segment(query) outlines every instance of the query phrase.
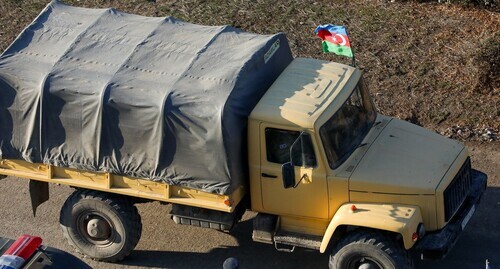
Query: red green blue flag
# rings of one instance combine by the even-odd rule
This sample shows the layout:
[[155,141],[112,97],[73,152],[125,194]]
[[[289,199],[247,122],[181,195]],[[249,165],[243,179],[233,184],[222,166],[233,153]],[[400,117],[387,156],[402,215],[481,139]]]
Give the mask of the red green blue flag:
[[323,52],[331,52],[336,54],[345,56],[353,58],[353,52],[351,48],[350,42],[345,26],[337,26],[330,24],[324,24],[326,25],[321,25],[316,28],[315,33],[323,40],[322,44]]

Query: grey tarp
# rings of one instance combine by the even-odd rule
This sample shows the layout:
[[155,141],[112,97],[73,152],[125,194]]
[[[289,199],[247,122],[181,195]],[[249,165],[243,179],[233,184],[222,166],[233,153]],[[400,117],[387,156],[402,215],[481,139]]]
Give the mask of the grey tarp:
[[25,29],[0,58],[0,157],[17,159],[93,171],[101,171],[181,185],[216,193],[227,194],[246,181],[248,176],[246,133],[247,117],[268,88],[293,58],[284,34],[268,35],[251,34],[228,26],[201,26],[178,21],[172,18],[154,18],[128,14],[111,9],[93,9],[70,7],[55,1],[48,5],[31,25]]

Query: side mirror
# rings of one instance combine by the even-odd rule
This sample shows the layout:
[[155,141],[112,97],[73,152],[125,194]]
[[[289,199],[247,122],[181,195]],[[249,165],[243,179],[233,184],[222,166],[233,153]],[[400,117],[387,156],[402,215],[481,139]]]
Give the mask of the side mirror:
[[287,162],[282,165],[282,171],[283,185],[285,189],[291,188],[295,186],[295,172],[293,164],[291,162]]

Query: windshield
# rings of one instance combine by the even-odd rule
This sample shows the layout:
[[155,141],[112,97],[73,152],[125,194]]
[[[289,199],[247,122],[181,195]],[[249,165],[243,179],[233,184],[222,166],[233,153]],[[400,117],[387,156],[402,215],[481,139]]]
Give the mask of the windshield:
[[374,123],[376,116],[376,112],[368,91],[361,80],[351,95],[342,106],[320,129],[320,134],[326,153],[330,167],[334,169],[341,165],[360,144]]

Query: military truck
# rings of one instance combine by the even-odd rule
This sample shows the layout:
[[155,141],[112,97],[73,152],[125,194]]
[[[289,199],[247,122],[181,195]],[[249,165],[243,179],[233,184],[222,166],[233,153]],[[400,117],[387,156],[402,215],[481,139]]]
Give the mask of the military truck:
[[329,268],[412,268],[414,252],[425,258],[442,258],[448,253],[471,218],[486,187],[487,175],[472,169],[467,149],[461,144],[418,126],[377,113],[359,68],[315,59],[293,58],[285,34],[261,35],[247,33],[231,27],[200,26],[166,18],[151,18],[128,14],[111,9],[93,9],[70,7],[54,1],[25,29],[0,58],[0,175],[28,179],[33,210],[49,198],[48,182],[71,186],[76,189],[62,207],[60,221],[64,236],[77,251],[96,260],[115,262],[124,259],[140,240],[142,225],[135,203],[158,201],[172,204],[171,216],[176,223],[229,231],[248,209],[258,213],[254,219],[252,240],[273,245],[280,251],[292,251],[297,247],[313,249],[330,255]]

